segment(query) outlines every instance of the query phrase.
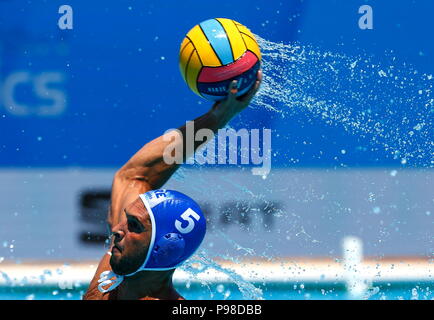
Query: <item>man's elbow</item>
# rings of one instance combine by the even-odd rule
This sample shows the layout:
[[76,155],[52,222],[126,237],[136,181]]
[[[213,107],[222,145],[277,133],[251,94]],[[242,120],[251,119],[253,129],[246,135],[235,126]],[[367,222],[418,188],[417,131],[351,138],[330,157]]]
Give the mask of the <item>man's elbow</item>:
[[148,179],[146,173],[144,170],[140,170],[136,168],[122,168],[118,170],[117,170],[114,176],[114,180],[117,181],[122,181],[135,180],[139,181],[148,182]]
[[114,175],[114,180],[117,181],[121,180],[126,179],[126,174],[125,169],[121,168],[122,169],[117,170]]

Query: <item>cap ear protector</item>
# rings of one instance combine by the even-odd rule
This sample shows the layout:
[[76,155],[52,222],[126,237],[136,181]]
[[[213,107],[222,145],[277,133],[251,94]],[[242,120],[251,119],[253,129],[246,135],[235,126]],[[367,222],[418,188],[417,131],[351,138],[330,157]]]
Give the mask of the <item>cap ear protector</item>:
[[185,242],[181,234],[177,233],[167,233],[162,237],[155,243],[151,257],[151,263],[157,265],[168,265],[172,259],[176,260],[180,258],[185,248]]

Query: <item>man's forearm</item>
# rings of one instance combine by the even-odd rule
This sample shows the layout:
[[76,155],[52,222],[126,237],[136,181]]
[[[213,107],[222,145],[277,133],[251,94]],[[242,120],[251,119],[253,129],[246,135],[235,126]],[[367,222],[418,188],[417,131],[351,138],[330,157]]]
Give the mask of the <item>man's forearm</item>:
[[191,156],[198,148],[208,141],[206,140],[196,140],[195,138],[198,131],[202,129],[206,129],[210,130],[215,134],[217,130],[225,126],[227,122],[220,116],[216,110],[212,109],[201,117],[197,118],[189,124],[190,133],[189,131],[188,133],[187,124],[177,129],[181,134],[183,142],[183,147],[182,162],[185,162],[187,158]]

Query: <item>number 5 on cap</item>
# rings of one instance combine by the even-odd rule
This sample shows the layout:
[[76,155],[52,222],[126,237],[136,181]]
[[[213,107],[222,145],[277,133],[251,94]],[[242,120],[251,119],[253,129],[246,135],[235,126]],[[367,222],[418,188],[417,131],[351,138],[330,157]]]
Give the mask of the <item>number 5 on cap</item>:
[[178,220],[175,221],[175,226],[178,231],[182,233],[188,233],[192,231],[195,225],[195,221],[191,218],[193,217],[197,222],[200,218],[200,216],[194,211],[190,208],[189,208],[180,216],[183,220],[188,222],[187,226],[186,227],[182,227],[182,223]]

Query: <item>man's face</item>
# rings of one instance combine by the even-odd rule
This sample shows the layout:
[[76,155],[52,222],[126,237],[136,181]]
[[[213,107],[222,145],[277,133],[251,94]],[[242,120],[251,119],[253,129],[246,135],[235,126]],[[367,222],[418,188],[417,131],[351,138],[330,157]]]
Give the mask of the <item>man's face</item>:
[[138,198],[123,210],[121,221],[113,229],[114,236],[112,248],[112,254],[110,260],[110,264],[113,270],[116,274],[123,275],[129,274],[135,272],[144,262],[148,251],[151,238],[151,232],[152,226],[150,217],[140,198]]

